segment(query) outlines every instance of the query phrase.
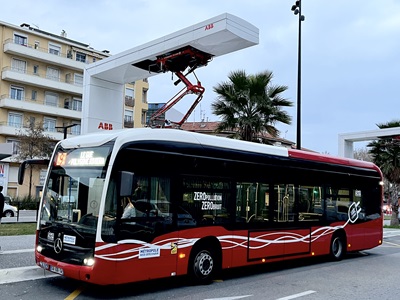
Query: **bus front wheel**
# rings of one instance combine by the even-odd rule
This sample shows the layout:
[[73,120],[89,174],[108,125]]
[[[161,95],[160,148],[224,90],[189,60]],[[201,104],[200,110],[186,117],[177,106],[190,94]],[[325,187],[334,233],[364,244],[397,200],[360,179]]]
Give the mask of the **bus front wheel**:
[[345,238],[340,234],[335,234],[332,238],[330,250],[330,252],[332,259],[337,261],[341,260],[344,256],[346,252],[346,245]]
[[193,256],[193,260],[191,264],[191,274],[193,279],[196,283],[203,284],[207,284],[211,283],[215,272],[216,264],[215,258],[213,252],[209,250],[205,249],[197,250]]

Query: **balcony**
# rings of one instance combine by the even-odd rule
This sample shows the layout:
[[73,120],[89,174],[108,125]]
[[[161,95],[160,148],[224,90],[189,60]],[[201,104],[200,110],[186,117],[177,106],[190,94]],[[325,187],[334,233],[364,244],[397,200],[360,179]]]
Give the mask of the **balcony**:
[[[25,127],[20,124],[12,124],[5,122],[0,122],[0,133],[1,135],[14,136],[19,136],[24,129]],[[63,133],[54,131],[52,132],[44,131],[43,133],[47,135],[53,140],[54,140],[58,141],[63,139]]]
[[14,82],[22,84],[27,84],[47,89],[50,89],[67,93],[70,93],[78,95],[82,95],[83,91],[83,87],[78,85],[72,84],[59,79],[57,80],[52,79],[44,77],[41,77],[37,74],[28,72],[24,70],[13,69],[12,67],[4,67],[2,70],[2,80]]
[[44,100],[33,100],[24,98],[20,100],[13,99],[8,95],[0,95],[0,108],[5,108],[14,110],[19,111],[23,111],[41,114],[45,113],[45,114],[49,116],[69,118],[72,119],[81,120],[83,112],[65,108],[65,104],[60,98],[58,106],[52,106],[44,104]]
[[50,53],[47,48],[41,48],[34,45],[23,45],[14,43],[13,39],[7,39],[4,44],[3,48],[5,53],[15,55],[45,62],[65,68],[76,70],[82,72],[87,63],[78,61],[72,59],[72,55],[63,54],[61,53],[58,55]]
[[124,120],[124,128],[133,128],[134,126],[134,122],[132,121],[130,121]]
[[125,96],[125,106],[134,107],[134,98],[131,96]]

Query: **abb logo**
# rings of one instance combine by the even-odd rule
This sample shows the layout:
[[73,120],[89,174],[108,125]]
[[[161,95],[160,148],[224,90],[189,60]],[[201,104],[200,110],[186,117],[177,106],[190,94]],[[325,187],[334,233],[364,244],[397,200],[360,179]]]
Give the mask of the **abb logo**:
[[205,30],[209,30],[213,28],[214,27],[213,24],[209,24],[205,26]]
[[113,127],[111,123],[106,123],[100,122],[98,126],[98,129],[109,130],[113,130]]

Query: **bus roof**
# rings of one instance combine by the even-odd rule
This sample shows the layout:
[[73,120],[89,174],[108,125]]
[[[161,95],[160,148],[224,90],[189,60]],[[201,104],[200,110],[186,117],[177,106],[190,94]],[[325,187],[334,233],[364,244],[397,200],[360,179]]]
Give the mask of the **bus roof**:
[[117,148],[126,143],[138,141],[167,141],[194,144],[218,148],[232,149],[246,152],[306,160],[327,163],[352,166],[380,171],[376,165],[370,162],[331,156],[308,151],[290,149],[282,147],[267,145],[215,136],[175,129],[134,128],[132,129],[126,129],[98,132],[70,138],[60,141],[60,144],[65,148],[85,147],[98,146],[114,140]]

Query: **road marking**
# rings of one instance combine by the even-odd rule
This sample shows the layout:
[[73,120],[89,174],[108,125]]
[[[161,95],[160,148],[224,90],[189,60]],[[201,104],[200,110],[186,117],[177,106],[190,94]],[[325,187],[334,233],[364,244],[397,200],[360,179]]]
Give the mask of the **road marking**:
[[34,252],[34,251],[33,247],[32,249],[24,249],[14,250],[0,251],[0,253],[1,255],[8,254],[25,253],[30,252]]
[[84,289],[83,287],[80,287],[74,291],[68,296],[63,300],[73,300],[81,294],[82,291],[83,293]]
[[251,297],[254,295],[245,295],[241,296],[236,296],[230,297],[214,298],[209,298],[203,300],[232,300],[241,299],[249,297]]
[[316,291],[310,290],[308,291],[307,291],[300,293],[296,294],[281,298],[276,299],[279,300],[287,300],[299,298],[303,296],[305,296],[311,294],[316,293]]
[[400,247],[400,244],[388,242],[389,241],[384,241],[384,244],[387,244],[391,246]]
[[0,284],[19,282],[30,280],[34,280],[53,277],[60,276],[60,275],[55,274],[45,270],[37,266],[29,266],[25,267],[14,268],[4,269],[0,269]]

